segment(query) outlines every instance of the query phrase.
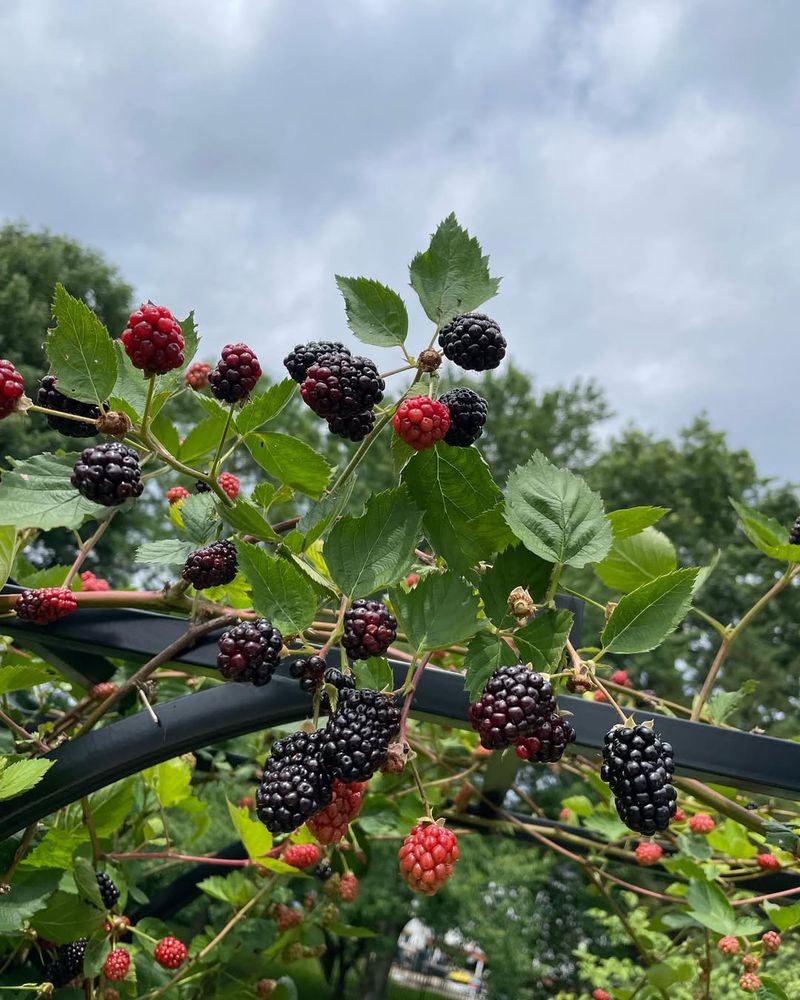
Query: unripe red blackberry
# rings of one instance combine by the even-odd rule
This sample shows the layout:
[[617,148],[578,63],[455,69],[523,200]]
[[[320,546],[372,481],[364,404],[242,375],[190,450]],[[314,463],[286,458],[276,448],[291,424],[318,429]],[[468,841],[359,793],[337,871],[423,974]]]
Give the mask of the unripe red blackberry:
[[739,953],[740,947],[739,941],[735,936],[727,935],[720,938],[718,942],[717,947],[720,953],[730,957],[734,956]]
[[739,978],[739,986],[744,991],[754,993],[760,991],[762,984],[760,978],[752,972],[746,972]]
[[471,389],[464,387],[458,387],[444,393],[440,398],[440,402],[448,408],[450,419],[449,428],[444,438],[446,444],[458,447],[468,447],[481,437],[488,414],[488,405],[485,399]]
[[610,678],[611,682],[624,687],[632,687],[632,685],[628,673],[624,670],[619,669],[613,672]]
[[190,496],[190,492],[183,486],[176,486],[167,490],[166,497],[170,505],[172,505]]
[[477,702],[470,705],[468,715],[473,729],[479,733],[483,747],[490,750],[507,747],[528,736],[532,736],[556,709],[556,705],[551,683],[541,675],[524,665],[519,664],[514,666],[503,666],[495,670],[487,682]]
[[120,892],[116,885],[108,874],[104,872],[97,872],[96,877],[98,886],[103,903],[107,910],[113,909],[120,897]]
[[592,995],[593,1000],[613,1000],[610,994],[606,991],[600,988],[593,990]]
[[561,759],[568,745],[575,742],[576,734],[571,722],[554,711],[548,718],[542,721],[536,730],[532,734],[516,742],[516,754],[520,759],[535,763],[553,763]]
[[454,864],[460,855],[456,835],[438,823],[420,823],[414,827],[404,841],[399,851],[400,873],[407,885],[414,891],[432,895],[442,886],[452,873]]
[[258,981],[255,988],[256,996],[261,997],[267,997],[272,993],[277,981],[265,978]]
[[663,855],[663,850],[658,844],[651,842],[641,842],[637,847],[635,852],[638,863],[643,866],[649,866],[657,864]]
[[761,939],[763,950],[765,955],[774,954],[778,952],[782,943],[780,935],[774,931],[769,931],[764,933]]
[[675,812],[673,819],[674,822],[685,822],[687,817],[683,810],[679,806]]
[[694,833],[702,834],[704,835],[712,832],[716,825],[713,819],[710,815],[703,813],[697,813],[690,818],[688,822],[689,829]]
[[298,383],[302,383],[306,378],[309,368],[318,362],[320,358],[329,355],[348,355],[352,354],[341,342],[324,342],[312,342],[302,345],[296,345],[283,361],[283,363],[292,379]]
[[194,552],[186,560],[182,573],[183,579],[192,584],[197,591],[223,585],[231,582],[236,576],[238,565],[236,546],[228,540],[222,540]]
[[127,950],[123,948],[116,948],[110,952],[105,961],[103,968],[103,973],[106,978],[111,981],[120,981],[124,979],[130,967],[130,956]]
[[327,417],[327,424],[331,433],[344,439],[354,442],[358,442],[364,439],[373,429],[375,422],[375,412],[371,408],[362,412],[344,416],[338,415]]
[[396,619],[385,605],[378,601],[366,599],[359,599],[354,601],[344,617],[344,629],[341,642],[352,659],[357,660],[367,659],[373,656],[381,656],[396,639],[397,623]]
[[83,592],[106,592],[111,589],[108,581],[103,578],[99,578],[91,571],[84,571],[80,576],[82,584],[82,588]]
[[332,778],[323,762],[322,753],[325,737],[321,729],[313,733],[297,732],[276,742],[264,768],[262,782],[256,794],[258,817],[273,834],[290,833],[331,801],[332,791]]
[[314,844],[292,844],[287,847],[283,854],[282,860],[287,864],[300,870],[312,867],[320,860],[320,852],[318,847]]
[[255,807],[255,800],[252,796],[246,795],[247,796],[242,796],[236,801],[236,805],[241,808],[245,808],[252,811]]
[[753,972],[757,971],[761,964],[759,956],[752,953],[748,953],[743,956],[741,960],[742,967],[748,972]]
[[333,784],[331,801],[326,807],[313,815],[306,822],[308,829],[321,844],[326,845],[337,843],[346,835],[349,825],[359,813],[367,786],[366,782],[346,783],[336,779]]
[[75,978],[83,973],[84,958],[88,942],[88,938],[81,938],[74,942],[58,947],[55,955],[46,966],[44,972],[45,980],[50,982],[57,988],[65,987]]
[[230,499],[235,499],[238,495],[240,491],[240,480],[233,474],[228,472],[224,472],[220,474],[218,481],[219,485]]
[[157,943],[153,953],[156,960],[162,967],[170,970],[174,970],[180,967],[185,961],[188,956],[188,951],[185,945],[179,940],[171,936],[166,936]]
[[280,932],[282,933],[302,923],[303,919],[302,913],[297,909],[278,903],[274,910],[274,916]]
[[382,767],[387,758],[389,745],[400,731],[400,710],[395,706],[394,698],[370,689],[346,689],[340,692],[336,711],[329,719],[324,732],[322,758],[331,775],[347,783],[367,780]]
[[615,726],[605,736],[601,777],[611,788],[619,816],[629,829],[647,836],[668,828],[670,819],[675,814],[677,797],[671,779],[674,769],[673,749],[669,743],[664,742],[648,725]]
[[[46,375],[41,380],[37,395],[37,404],[45,408],[88,418],[85,423],[50,415],[46,418],[49,426],[63,435],[72,438],[83,438],[97,436],[98,430],[96,423],[102,413],[96,403],[85,403],[66,396],[57,389],[57,378],[53,375]],[[104,402],[103,408],[107,413],[109,409],[108,402]]]
[[186,385],[196,391],[199,391],[209,386],[209,378],[211,367],[207,362],[195,362],[188,367],[185,376]]
[[459,315],[443,326],[439,334],[439,343],[446,357],[461,367],[468,370],[481,371],[497,368],[506,354],[506,342],[500,331],[499,326],[485,314],[475,312]]
[[445,404],[425,396],[416,396],[402,401],[394,414],[392,423],[396,434],[412,448],[418,451],[430,448],[444,437],[450,427],[450,412]]
[[147,377],[164,374],[183,365],[185,341],[179,324],[168,309],[148,303],[132,313],[129,318],[127,327],[120,337],[128,356],[135,367],[142,370]]
[[789,544],[796,545],[800,545],[800,515],[794,523],[789,536]]
[[773,855],[769,853],[765,853],[757,855],[756,860],[759,868],[764,871],[774,871],[779,870],[781,866],[779,860]]
[[142,494],[144,487],[141,477],[138,452],[133,448],[115,441],[85,448],[74,467],[71,482],[85,498],[104,506],[119,506],[128,500],[137,498]]
[[117,691],[117,684],[107,681],[97,683],[90,688],[88,692],[89,698],[95,701],[103,701]]
[[255,386],[262,374],[262,368],[253,350],[247,344],[239,343],[226,345],[221,352],[221,358],[209,377],[211,392],[218,400],[229,403],[235,403],[246,399]]
[[606,702],[608,700],[606,695],[604,691],[599,689],[595,690],[592,697],[595,702],[602,703]]
[[255,621],[244,621],[225,630],[219,637],[218,646],[217,666],[224,677],[229,680],[252,683],[256,686],[262,686],[270,681],[279,663],[283,640],[281,632],[267,619],[259,619]]
[[301,395],[305,403],[318,415],[325,418],[350,416],[368,411],[383,399],[384,381],[379,375],[375,363],[364,357],[340,353],[322,357],[309,368],[301,387]]
[[342,900],[346,902],[353,902],[357,898],[359,890],[359,884],[357,876],[351,872],[345,872],[342,876],[339,883],[339,895]]
[[17,408],[18,401],[24,393],[24,380],[11,361],[0,358],[0,419],[7,417]]
[[77,601],[72,591],[64,588],[52,587],[25,590],[20,593],[14,606],[14,611],[19,619],[41,625],[50,624],[77,610]]

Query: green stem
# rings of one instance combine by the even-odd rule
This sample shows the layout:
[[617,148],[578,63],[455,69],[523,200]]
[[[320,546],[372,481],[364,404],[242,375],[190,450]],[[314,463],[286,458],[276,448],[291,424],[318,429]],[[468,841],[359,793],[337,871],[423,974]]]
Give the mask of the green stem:
[[385,426],[391,419],[394,411],[390,408],[378,421],[373,429],[360,445],[340,475],[328,491],[328,495],[332,495],[344,485],[357,469],[372,445]]
[[563,564],[557,562],[553,566],[547,592],[544,599],[544,603],[549,606],[553,603],[558,587],[560,575],[563,569]]
[[155,391],[155,376],[151,376],[148,380],[148,385],[145,403],[142,420],[142,434],[146,440],[150,433],[149,429],[150,425],[152,405]]
[[27,406],[26,412],[35,412],[54,417],[92,425],[96,421],[85,416],[81,416],[48,408],[34,404]]
[[216,479],[218,470],[220,463],[220,459],[225,442],[232,422],[235,404],[231,404],[228,413],[227,418],[210,471],[211,478]]

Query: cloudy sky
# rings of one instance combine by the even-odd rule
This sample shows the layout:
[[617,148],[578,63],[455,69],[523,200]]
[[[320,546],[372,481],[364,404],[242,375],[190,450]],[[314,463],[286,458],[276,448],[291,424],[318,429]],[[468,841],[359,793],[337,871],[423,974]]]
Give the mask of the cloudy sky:
[[482,242],[504,283],[489,312],[503,325],[513,358],[546,385],[592,375],[605,385],[619,418],[670,434],[703,408],[737,445],[751,448],[765,472],[800,481],[796,395],[800,301],[800,60],[800,5],[794,0],[354,0],[301,4],[275,0],[4,0],[0,5],[0,219],[20,219],[76,237],[104,251],[141,294],[184,314],[194,306],[208,347],[243,338],[253,341],[271,370],[295,341],[346,334],[334,273],[367,274],[400,289],[411,308],[415,347],[428,338],[427,322],[407,286],[407,262],[451,209]]

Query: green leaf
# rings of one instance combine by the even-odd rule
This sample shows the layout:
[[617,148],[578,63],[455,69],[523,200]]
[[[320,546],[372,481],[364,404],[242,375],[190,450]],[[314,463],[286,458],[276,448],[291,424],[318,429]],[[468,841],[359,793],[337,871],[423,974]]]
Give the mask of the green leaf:
[[319,497],[329,481],[332,470],[325,459],[304,442],[292,436],[280,433],[269,432],[262,434],[249,434],[246,439],[246,444],[253,458],[262,468],[279,481],[315,499]]
[[251,819],[247,808],[234,806],[228,799],[227,804],[230,817],[249,856],[253,860],[259,860],[273,847],[273,836],[260,821]]
[[426,536],[437,553],[445,559],[451,568],[463,573],[486,555],[486,549],[468,528],[475,518],[496,506],[501,499],[501,494],[483,458],[475,448],[438,447],[417,453],[402,472],[402,482],[407,485],[415,502],[423,511],[423,525]]
[[254,894],[254,887],[240,871],[236,870],[225,876],[211,876],[198,883],[198,888],[211,897],[233,905],[239,907],[248,902]]
[[45,453],[23,461],[12,461],[13,470],[3,472],[0,488],[0,524],[24,528],[34,527],[43,530],[59,527],[74,529],[79,527],[86,519],[107,513],[105,509],[83,498],[69,482],[78,454],[73,453],[57,456]]
[[399,476],[404,468],[417,452],[409,445],[398,434],[393,434],[391,440],[392,465],[395,476]]
[[81,401],[102,403],[113,389],[117,379],[117,362],[112,340],[107,330],[87,305],[69,294],[59,282],[54,289],[53,314],[58,326],[48,333],[46,348],[52,371],[58,378],[59,390],[66,395]]
[[233,505],[217,502],[217,511],[224,521],[237,531],[245,534],[252,535],[259,539],[274,541],[280,540],[280,536],[274,531],[269,523],[254,504],[239,496],[234,500]]
[[704,926],[715,932],[723,935],[736,934],[736,915],[733,908],[721,888],[716,884],[703,880],[691,880],[685,898],[689,906],[692,917]]
[[410,264],[410,282],[417,294],[426,314],[438,328],[457,314],[471,311],[497,294],[500,279],[490,277],[487,256],[483,256],[480,244],[457,221],[452,212],[439,226],[433,235],[428,249],[416,255]]
[[324,547],[324,557],[332,578],[346,595],[352,598],[359,598],[383,589],[406,575],[413,561],[415,546],[419,538],[422,515],[416,508],[407,489],[401,487],[372,496],[367,502],[363,513],[360,517],[347,516],[340,519],[330,532]]
[[668,962],[659,962],[649,967],[647,971],[647,981],[660,991],[664,991],[670,986],[680,982],[688,982],[693,979],[696,969],[695,964],[692,960],[684,958],[676,958]]
[[141,775],[155,793],[161,806],[166,808],[175,805],[191,795],[191,782],[192,770],[190,764],[181,757],[176,757],[144,770]]
[[649,527],[633,536],[615,540],[609,553],[595,568],[596,575],[608,586],[623,592],[628,592],[660,576],[673,572],[677,567],[677,557],[674,547],[667,537],[655,528]]
[[562,806],[568,809],[580,817],[587,818],[593,814],[594,807],[591,801],[587,796],[577,795],[566,798],[562,800]]
[[86,858],[78,857],[73,860],[73,873],[79,894],[83,899],[102,910],[106,909],[101,896],[94,868]]
[[620,653],[632,653],[645,652],[656,647],[673,631],[689,610],[697,569],[691,568],[678,570],[647,583],[621,598],[605,626],[601,637],[605,650]]
[[297,988],[293,980],[286,976],[281,976],[276,982],[270,995],[273,1000],[297,1000],[298,997]]
[[181,461],[188,464],[196,462],[200,459],[210,455],[218,444],[224,427],[224,419],[220,414],[207,417],[194,426],[186,436],[177,454]]
[[722,723],[744,703],[749,700],[749,696],[758,688],[758,681],[751,679],[746,681],[739,689],[733,692],[716,691],[705,706],[704,715],[716,724]]
[[313,622],[317,604],[317,600],[311,583],[293,564],[283,559],[271,556],[254,545],[237,541],[240,568],[252,589],[253,607],[259,615],[269,618],[285,637],[300,633]]
[[152,421],[151,428],[155,436],[166,449],[173,455],[178,454],[181,446],[178,430],[171,418],[163,411]]
[[140,370],[134,368],[127,355],[121,341],[115,339],[112,343],[114,348],[117,370],[116,382],[109,398],[110,407],[115,410],[123,410],[134,422],[138,422],[143,413],[145,404],[147,388],[147,381]]
[[184,355],[184,368],[188,366],[197,353],[199,341],[194,311],[193,309],[184,320],[178,322],[185,342]]
[[365,660],[354,661],[352,667],[359,688],[365,687],[380,691],[393,685],[393,673],[387,660],[383,657],[371,657]]
[[331,494],[326,494],[310,508],[297,525],[296,532],[301,539],[299,550],[304,551],[311,547],[324,533],[329,525],[337,518],[346,507],[351,495],[355,481],[355,477],[351,477],[342,488]]
[[756,847],[749,841],[745,827],[730,818],[726,818],[723,823],[719,825],[707,836],[707,840],[712,848],[732,858],[743,860],[755,857],[758,853]]
[[765,901],[763,907],[772,924],[781,932],[788,931],[800,925],[800,902],[787,905],[780,905]]
[[396,292],[373,279],[336,276],[336,283],[344,299],[348,325],[355,336],[364,343],[386,347],[403,345],[408,331],[408,316],[404,302]]
[[776,520],[760,513],[759,511],[731,499],[730,501],[739,516],[742,529],[750,541],[763,553],[776,560],[792,562],[800,562],[800,545],[792,545],[787,542],[789,532]]
[[480,576],[479,590],[487,617],[499,628],[506,628],[516,625],[516,620],[510,612],[507,601],[511,591],[518,587],[526,589],[534,600],[540,600],[544,597],[552,569],[552,565],[531,552],[522,545],[518,544],[507,549],[495,558],[493,566]]
[[531,663],[536,670],[547,672],[555,668],[559,663],[573,624],[573,614],[570,610],[560,609],[541,612],[531,621],[522,628],[514,633],[514,640],[523,659]]
[[327,923],[326,927],[332,933],[340,937],[353,938],[370,938],[376,936],[376,932],[364,927],[346,925],[335,920]]
[[471,589],[460,576],[452,572],[441,574],[427,574],[409,593],[397,588],[392,591],[391,598],[402,630],[407,636],[412,647],[418,651],[433,651],[470,638],[481,626],[478,616],[478,601]]
[[141,564],[177,566],[183,566],[188,556],[197,548],[193,542],[172,538],[146,543],[138,547],[135,557],[135,562]]
[[37,759],[27,759],[16,761],[8,765],[0,771],[0,802],[24,793],[37,785],[56,761],[51,760]]
[[610,548],[612,539],[611,526],[604,514],[601,498],[588,487],[584,480],[565,469],[556,468],[541,452],[536,452],[532,458],[509,475],[506,494],[506,519],[511,529],[527,548],[545,560],[581,568],[588,563],[602,560]]
[[774,977],[760,973],[761,986],[757,995],[759,1000],[790,1000],[789,996],[780,984]]
[[24,587],[32,589],[61,586],[67,574],[70,566],[62,564],[56,564],[46,568],[32,571],[18,564],[14,573],[14,578],[17,583]]
[[11,665],[0,667],[0,695],[19,690],[28,690],[39,684],[50,683],[59,679],[57,675],[47,667],[37,663],[20,665]]
[[45,909],[35,914],[31,919],[31,924],[40,936],[56,944],[67,944],[83,936],[90,936],[102,923],[105,918],[103,913],[93,906],[82,901],[76,895],[58,891],[49,900]]
[[465,687],[472,701],[477,700],[483,688],[495,669],[504,665],[512,665],[518,662],[518,657],[505,641],[496,634],[488,632],[480,632],[470,640],[464,661],[465,675]]
[[0,588],[4,587],[9,577],[14,561],[17,549],[16,540],[16,529],[12,526],[0,526]]
[[106,787],[92,794],[89,798],[89,802],[93,820],[98,836],[107,836],[117,831],[130,814],[133,807],[135,781],[131,778],[127,778]]
[[712,851],[705,837],[687,832],[678,834],[676,839],[678,848],[682,854],[701,862],[708,861],[712,856]]
[[26,868],[55,868],[63,870],[71,870],[73,862],[73,856],[76,850],[89,841],[88,831],[84,828],[79,828],[70,830],[53,828],[49,830],[32,851],[28,852],[21,864]]
[[789,853],[796,854],[800,851],[800,841],[797,835],[797,831],[788,826],[783,823],[772,821],[766,821],[764,829],[766,842],[779,847]]
[[609,812],[600,810],[595,810],[593,814],[586,818],[583,825],[588,829],[594,831],[602,836],[608,841],[613,841],[629,835],[628,828],[614,815]]
[[189,495],[180,503],[180,516],[187,534],[191,540],[199,545],[204,545],[210,542],[215,535],[219,526],[219,520],[216,507],[217,500],[216,495],[210,492]]
[[277,858],[265,857],[260,859],[259,864],[263,867],[280,874],[288,874],[297,877],[304,877],[302,873],[296,868]]
[[627,538],[637,534],[656,523],[669,512],[668,508],[653,506],[637,506],[608,512],[607,517],[612,527],[613,536],[615,540]]
[[278,416],[289,402],[293,395],[297,384],[289,377],[272,385],[262,393],[252,396],[236,418],[236,427],[240,434],[244,435],[256,430],[264,424]]
[[0,897],[0,934],[19,932],[23,923],[44,907],[47,900],[55,890],[62,875],[62,871],[34,870],[18,870],[10,884],[10,891]]

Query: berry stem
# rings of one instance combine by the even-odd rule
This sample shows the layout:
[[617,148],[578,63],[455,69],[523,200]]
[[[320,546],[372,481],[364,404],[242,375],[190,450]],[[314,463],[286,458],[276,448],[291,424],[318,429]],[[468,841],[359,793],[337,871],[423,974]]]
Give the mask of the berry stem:
[[74,579],[86,558],[100,539],[101,539],[118,510],[116,508],[111,510],[109,514],[92,535],[80,545],[79,549],[74,561],[67,574],[62,585],[64,588],[69,589]]
[[406,696],[401,715],[399,736],[402,741],[406,741],[408,719],[412,702],[420,679],[430,660],[432,654],[428,652],[419,661],[411,679],[403,687],[403,692]]
[[52,416],[60,419],[64,419],[85,424],[93,424],[97,422],[87,417],[39,406],[38,404],[31,404],[26,407],[26,412],[36,412],[41,413],[47,416]]
[[[349,599],[346,595],[342,597],[338,611],[336,622],[329,636],[323,646],[318,650],[317,655],[324,659],[334,643],[338,640],[343,631],[343,627],[344,617],[349,604]],[[331,627],[328,624],[326,628]]]
[[[137,860],[161,860],[203,864],[211,864],[228,867],[246,867],[255,864],[249,859],[224,859],[212,857],[178,854],[167,851],[153,852],[135,852],[113,852],[102,855],[105,859],[117,862]],[[267,856],[277,856],[279,849],[272,849]]]
[[623,725],[627,723],[628,717],[614,698],[608,689],[599,679],[594,672],[589,672],[593,682],[599,690],[603,693],[610,704],[619,716]]
[[427,817],[431,822],[435,822],[431,807],[419,774],[413,759],[409,758],[409,765]]
[[561,573],[563,569],[563,564],[559,563],[555,563],[552,570],[548,587],[544,600],[544,604],[549,606],[553,603],[557,590]]
[[93,861],[95,866],[102,856],[102,852],[100,848],[99,841],[89,802],[88,797],[84,796],[80,801],[84,823],[89,833],[92,852]]
[[16,722],[2,710],[0,710],[0,721],[22,741],[33,744],[40,752],[45,753],[50,749],[42,742],[33,738],[31,734]]
[[413,363],[404,365],[400,367],[384,372],[380,373],[379,377],[384,379],[394,375],[406,372],[417,368],[417,364],[415,360]]
[[226,420],[209,474],[212,479],[216,480],[221,457],[223,449],[231,424],[233,418],[234,410],[236,403],[230,404]]
[[361,443],[343,471],[328,491],[328,495],[332,495],[343,486],[356,470],[383,429],[393,416],[393,408],[391,408],[380,417],[372,430]]

